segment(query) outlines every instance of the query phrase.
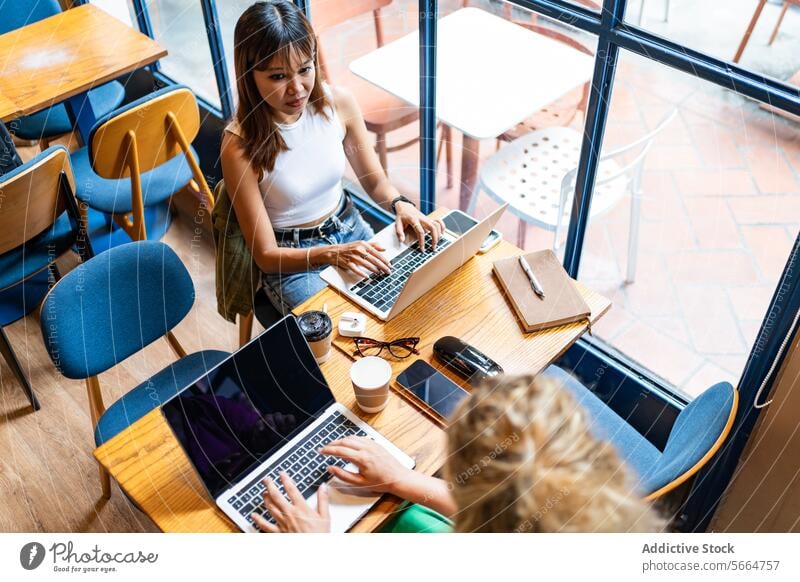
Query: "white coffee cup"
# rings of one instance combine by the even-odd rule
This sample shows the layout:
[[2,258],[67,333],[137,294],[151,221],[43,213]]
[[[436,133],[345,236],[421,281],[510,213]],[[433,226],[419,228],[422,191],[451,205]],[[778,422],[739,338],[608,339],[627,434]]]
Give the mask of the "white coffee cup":
[[386,360],[376,356],[368,356],[358,360],[351,366],[350,375],[358,405],[365,413],[376,413],[384,409],[388,402],[389,386],[392,374],[392,368]]

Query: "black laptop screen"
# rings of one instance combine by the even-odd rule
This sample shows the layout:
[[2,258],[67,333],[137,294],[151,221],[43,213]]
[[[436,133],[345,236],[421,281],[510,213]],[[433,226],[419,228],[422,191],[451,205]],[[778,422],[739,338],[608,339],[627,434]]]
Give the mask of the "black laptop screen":
[[298,433],[334,402],[334,398],[293,316],[288,316],[234,354],[171,400],[162,405],[163,414],[212,496],[216,497]]

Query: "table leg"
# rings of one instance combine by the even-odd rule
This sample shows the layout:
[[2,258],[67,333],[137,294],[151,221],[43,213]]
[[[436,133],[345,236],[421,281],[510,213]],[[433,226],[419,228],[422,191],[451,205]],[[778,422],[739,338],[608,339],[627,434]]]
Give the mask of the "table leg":
[[732,62],[734,63],[738,63],[746,46],[748,43],[751,35],[763,9],[766,2],[766,0],[759,0],[759,3],[747,28],[743,36]]
[[77,127],[79,134],[84,145],[88,145],[88,142],[91,130],[97,119],[91,106],[91,102],[87,92],[71,97],[65,101],[65,107],[73,127]]
[[459,210],[466,211],[470,199],[477,182],[477,174],[479,162],[479,151],[480,141],[463,133],[461,160],[461,172],[460,176],[461,184],[460,189]]

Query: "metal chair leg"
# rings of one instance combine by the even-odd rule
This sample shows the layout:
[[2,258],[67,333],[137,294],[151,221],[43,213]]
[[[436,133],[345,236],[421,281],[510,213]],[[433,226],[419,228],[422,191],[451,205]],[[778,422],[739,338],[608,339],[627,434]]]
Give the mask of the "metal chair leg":
[[0,351],[14,374],[22,386],[22,388],[31,404],[34,411],[38,411],[41,407],[39,402],[35,395],[31,386],[23,372],[14,352],[2,327],[0,327]]
[[518,225],[517,242],[517,246],[521,249],[525,250],[525,246],[527,231],[527,223],[520,217]]
[[638,252],[638,244],[640,225],[640,217],[642,197],[641,192],[633,191],[631,198],[630,223],[629,229],[628,252],[627,269],[625,283],[629,284],[634,282],[636,273]]

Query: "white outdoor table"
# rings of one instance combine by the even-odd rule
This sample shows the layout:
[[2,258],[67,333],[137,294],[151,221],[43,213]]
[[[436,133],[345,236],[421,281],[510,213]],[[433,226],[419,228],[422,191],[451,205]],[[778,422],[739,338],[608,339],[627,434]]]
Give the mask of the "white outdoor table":
[[[477,8],[462,8],[440,19],[437,31],[437,74],[436,113],[440,121],[463,132],[461,175],[460,208],[465,209],[477,179],[479,139],[493,139],[542,108],[591,78],[595,59],[570,47]],[[414,32],[353,61],[349,66],[353,73],[411,104],[419,106],[419,46],[418,33]]]

